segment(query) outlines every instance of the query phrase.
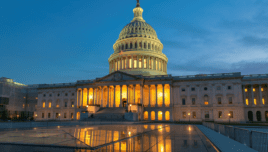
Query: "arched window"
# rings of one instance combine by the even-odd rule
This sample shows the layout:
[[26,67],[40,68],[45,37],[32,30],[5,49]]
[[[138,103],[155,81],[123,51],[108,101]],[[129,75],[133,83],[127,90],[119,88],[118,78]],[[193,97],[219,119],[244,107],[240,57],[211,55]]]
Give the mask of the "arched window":
[[158,111],[158,120],[161,121],[162,121],[162,111]]
[[171,112],[167,111],[165,113],[165,120],[168,121],[170,120],[170,113]]
[[145,111],[144,114],[144,120],[148,120],[148,111]]
[[142,42],[139,43],[139,48],[143,47],[142,46]]
[[151,111],[151,120],[154,121],[155,119],[155,112],[153,111]]
[[146,50],[146,43],[144,43],[144,47]]
[[125,48],[128,49],[128,45],[127,43]]
[[204,95],[204,104],[207,105],[209,104],[208,99],[208,95]]
[[124,44],[122,44],[122,50],[124,50]]
[[253,121],[253,112],[252,111],[248,111],[248,119],[249,121]]
[[151,45],[152,44],[148,43],[148,49],[151,49]]
[[154,44],[152,44],[152,50],[154,50]]
[[80,112],[77,112],[77,120],[80,120]]
[[137,42],[135,42],[135,48],[137,48]]
[[119,51],[121,51],[121,46],[119,46]]
[[130,48],[131,50],[133,46],[132,45],[132,41],[130,44]]
[[257,121],[261,121],[261,112],[259,111],[256,112]]

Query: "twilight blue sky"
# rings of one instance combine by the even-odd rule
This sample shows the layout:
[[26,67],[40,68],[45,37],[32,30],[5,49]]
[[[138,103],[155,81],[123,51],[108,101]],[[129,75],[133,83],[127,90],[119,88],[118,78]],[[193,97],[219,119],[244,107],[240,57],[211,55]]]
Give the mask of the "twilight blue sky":
[[[132,11],[136,4],[136,0],[59,0],[55,1],[49,0],[1,0],[0,5],[0,76],[9,77],[20,83],[28,84],[73,82],[80,80],[93,79],[107,75],[109,71],[108,58],[113,52],[112,47],[124,26],[132,20],[133,16]],[[268,0],[140,0],[141,6],[144,10],[143,17],[155,30],[164,47],[163,51],[169,59],[168,66],[168,73],[175,76],[182,75],[190,75],[204,73],[242,72],[243,75],[250,74],[261,74],[268,73]]]

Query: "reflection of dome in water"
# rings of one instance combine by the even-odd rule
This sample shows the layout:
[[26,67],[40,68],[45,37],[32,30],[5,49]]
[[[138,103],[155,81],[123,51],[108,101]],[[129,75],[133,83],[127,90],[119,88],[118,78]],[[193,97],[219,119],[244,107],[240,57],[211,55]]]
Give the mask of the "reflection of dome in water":
[[139,6],[138,2],[136,8],[133,9],[134,17],[132,21],[124,27],[120,33],[119,38],[113,46],[114,52],[108,60],[110,65],[110,69],[109,72],[111,73],[115,71],[120,71],[135,75],[142,75],[146,76],[153,75],[167,75],[167,62],[168,60],[166,56],[162,53],[163,45],[157,37],[155,30],[147,23],[145,21],[142,17],[143,9]]

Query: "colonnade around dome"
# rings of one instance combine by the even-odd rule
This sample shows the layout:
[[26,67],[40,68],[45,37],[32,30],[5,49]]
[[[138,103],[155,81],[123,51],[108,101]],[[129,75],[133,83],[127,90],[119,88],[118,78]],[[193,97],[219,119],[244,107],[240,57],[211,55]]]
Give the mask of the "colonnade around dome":
[[110,62],[110,70],[109,68],[110,73],[121,70],[134,69],[149,69],[163,72],[163,74],[167,73],[167,62],[164,60],[160,58],[150,56],[146,56],[130,55],[132,56],[127,56],[119,57],[115,59]]
[[170,107],[170,98],[171,92],[170,85],[168,84],[162,84],[146,85],[142,86],[139,84],[133,84],[129,85],[116,85],[102,86],[94,88],[81,88],[77,89],[77,107],[85,107],[88,105],[98,105],[101,107],[125,107],[130,104],[136,105],[137,104],[141,104],[145,107]]

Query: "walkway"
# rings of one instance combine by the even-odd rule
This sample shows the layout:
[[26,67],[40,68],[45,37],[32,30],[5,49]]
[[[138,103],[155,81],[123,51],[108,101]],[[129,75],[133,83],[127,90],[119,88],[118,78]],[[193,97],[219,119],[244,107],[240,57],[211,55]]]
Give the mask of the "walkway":
[[238,142],[223,135],[216,132],[215,131],[208,128],[204,126],[200,125],[196,125],[211,141],[212,142],[223,152],[257,152],[257,151],[250,148]]

